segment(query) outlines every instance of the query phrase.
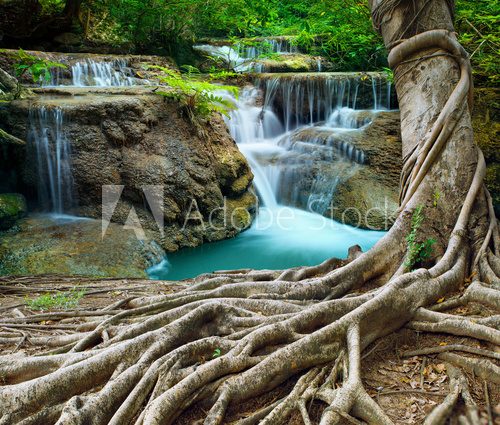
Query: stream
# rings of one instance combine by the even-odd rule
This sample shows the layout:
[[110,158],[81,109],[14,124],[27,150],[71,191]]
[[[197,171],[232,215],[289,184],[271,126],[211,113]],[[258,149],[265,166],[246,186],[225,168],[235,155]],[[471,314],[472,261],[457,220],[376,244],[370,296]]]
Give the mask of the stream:
[[[349,135],[362,133],[371,122],[371,117],[379,111],[391,109],[391,85],[376,76],[352,75],[316,72],[288,74],[257,74],[253,86],[244,87],[238,99],[221,90],[221,94],[236,106],[226,121],[231,134],[248,161],[254,175],[254,189],[260,202],[254,221],[250,228],[231,239],[204,244],[196,248],[185,248],[170,254],[160,263],[146,270],[152,279],[178,280],[217,270],[254,268],[259,269],[281,269],[303,265],[315,265],[333,256],[345,259],[349,247],[358,243],[364,251],[370,249],[385,232],[359,229],[328,219],[328,209],[335,206],[335,187],[367,162],[365,153],[350,143]],[[62,215],[71,203],[71,151],[69,142],[61,127],[65,119],[63,109],[34,109],[30,115],[30,144],[36,148],[39,172],[39,201],[46,211]],[[131,75],[124,61],[98,62],[86,60],[72,66],[72,83],[64,82],[56,72],[50,82],[51,86],[96,87],[133,86],[139,84]],[[226,55],[238,70],[255,70],[253,59],[260,53],[253,48],[238,52],[225,46],[219,47],[201,46],[200,50],[212,50],[215,54]],[[294,51],[287,43],[276,43],[271,46],[276,53],[288,54]],[[47,134],[52,134],[56,146],[49,150]]]

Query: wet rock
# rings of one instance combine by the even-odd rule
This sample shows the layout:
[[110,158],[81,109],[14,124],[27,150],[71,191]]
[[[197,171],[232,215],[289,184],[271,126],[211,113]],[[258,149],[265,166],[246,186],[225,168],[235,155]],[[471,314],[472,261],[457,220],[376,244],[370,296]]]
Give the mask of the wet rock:
[[295,206],[317,212],[342,223],[373,230],[386,230],[392,225],[394,213],[398,206],[399,176],[402,167],[399,111],[359,111],[353,118],[353,130],[337,129],[321,125],[313,127],[305,127],[279,142],[287,150],[287,154],[279,157],[273,165],[277,165],[281,170],[279,192],[282,200]]
[[401,154],[401,144],[399,112],[393,112],[378,112],[374,114],[372,121],[363,132],[353,132],[349,138],[349,142],[362,151],[366,157],[366,165],[360,166],[356,172],[337,187],[333,197],[334,206],[338,208],[332,211],[332,219],[363,228],[386,230],[393,224],[394,214],[398,207],[399,177],[402,165]]
[[21,275],[51,274],[76,275],[103,277],[147,278],[145,270],[163,259],[165,253],[155,242],[138,240],[133,230],[126,230],[121,226],[111,222],[103,237],[101,220],[77,219],[73,217],[49,216],[32,216],[20,220],[17,226],[10,231],[0,232],[0,275],[16,274]]
[[270,58],[256,60],[255,62],[262,72],[271,73],[303,72],[316,72],[320,69],[324,71],[331,70],[332,68],[332,64],[321,58],[303,54],[296,53],[294,54],[290,54],[276,55]]
[[15,225],[16,221],[25,216],[27,211],[26,201],[23,195],[15,193],[4,193],[0,195],[0,230],[5,230],[10,228]]

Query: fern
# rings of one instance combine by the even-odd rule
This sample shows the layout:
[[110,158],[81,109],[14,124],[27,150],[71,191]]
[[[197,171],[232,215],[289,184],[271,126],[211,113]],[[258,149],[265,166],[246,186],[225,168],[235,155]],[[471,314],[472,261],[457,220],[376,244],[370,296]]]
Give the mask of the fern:
[[162,71],[162,75],[155,76],[159,81],[170,88],[170,90],[159,90],[155,93],[173,99],[179,102],[182,108],[186,111],[188,116],[193,122],[208,117],[213,113],[221,113],[229,118],[229,112],[235,108],[235,105],[229,100],[218,94],[216,94],[222,90],[228,91],[237,97],[239,90],[236,86],[221,86],[208,81],[204,80],[202,75],[193,67],[188,67],[188,74],[183,74],[164,67],[154,66],[153,68]]
[[18,63],[15,65],[15,69],[17,77],[23,77],[28,71],[31,75],[34,83],[50,82],[51,78],[50,70],[54,68],[67,68],[67,66],[61,63],[48,60],[36,57],[25,52],[21,48],[18,52]]
[[412,216],[410,233],[406,236],[407,246],[407,256],[404,264],[407,270],[412,270],[417,264],[429,259],[432,254],[432,246],[435,244],[436,240],[432,238],[428,238],[422,242],[419,241],[418,232],[423,222],[425,217],[423,213],[423,205],[418,205]]

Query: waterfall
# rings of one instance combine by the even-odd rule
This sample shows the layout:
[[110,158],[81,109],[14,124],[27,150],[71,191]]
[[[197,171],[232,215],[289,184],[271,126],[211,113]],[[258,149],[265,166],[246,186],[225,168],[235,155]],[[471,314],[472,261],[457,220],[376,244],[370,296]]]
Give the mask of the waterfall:
[[235,49],[240,57],[248,59],[255,59],[262,55],[270,52],[284,55],[298,53],[298,47],[292,43],[290,39],[286,38],[265,38],[257,40],[250,45],[240,42],[235,45]]
[[129,69],[127,67],[127,61],[124,59],[119,59],[109,62],[99,62],[92,59],[87,59],[86,61],[78,62],[72,66],[73,85],[78,87],[89,86],[107,87],[112,86],[130,86],[134,84],[134,80]]
[[250,45],[243,43],[238,43],[233,46],[229,45],[218,45],[206,44],[194,45],[193,49],[213,57],[221,59],[229,65],[236,72],[252,72],[260,73],[265,72],[265,66],[257,60],[263,55],[269,53],[275,53],[283,55],[298,53],[298,48],[287,38],[269,38],[256,41]]
[[254,70],[255,64],[250,60],[240,55],[237,50],[230,46],[226,45],[221,46],[211,45],[205,44],[207,45],[197,45],[193,46],[193,49],[201,52],[213,57],[221,59],[229,65],[234,71],[241,72],[246,72]]
[[29,114],[29,124],[28,143],[35,157],[38,175],[38,191],[39,203],[44,210],[61,214],[73,205],[73,179],[71,171],[71,147],[64,129],[64,114],[61,108],[48,108],[42,106],[31,108]]
[[[327,84],[318,84],[309,73],[307,78],[300,78],[296,83],[283,87],[284,78],[272,78],[242,90],[238,98],[222,90],[219,94],[236,106],[225,119],[232,136],[245,156],[254,174],[254,187],[260,200],[258,213],[251,227],[234,238],[205,245],[201,247],[169,254],[169,262],[148,271],[152,278],[173,280],[189,278],[208,271],[246,268],[275,269],[317,264],[331,257],[346,258],[349,247],[356,243],[367,251],[384,233],[357,229],[337,222],[329,218],[338,185],[358,171],[369,159],[356,145],[356,141],[371,121],[374,101],[370,95],[368,111],[357,109],[367,101],[360,98],[368,85],[372,91],[370,80],[365,83],[356,78],[341,81],[338,77]],[[306,113],[295,113],[300,108],[306,108]],[[283,107],[277,100],[284,100]],[[314,91],[320,87],[320,94]]]
[[[231,134],[246,157],[254,173],[254,185],[263,205],[272,209],[281,205],[297,207],[324,214],[331,204],[332,198],[338,184],[356,172],[357,167],[366,163],[367,159],[365,153],[352,144],[349,137],[350,132],[360,132],[372,121],[371,111],[353,109],[359,102],[357,98],[360,82],[356,79],[337,78],[317,79],[289,79],[277,77],[267,79],[264,88],[263,106],[259,105],[262,92],[255,87],[244,89],[237,100],[227,95],[236,106],[226,121]],[[280,112],[276,107],[278,95],[282,101]],[[370,100],[374,106],[380,101]]]
[[[391,85],[379,75],[355,74],[346,78],[346,74],[326,73],[319,74],[296,74],[292,76],[284,76],[269,74],[262,77],[258,83],[259,87],[264,91],[264,107],[281,113],[283,122],[287,131],[292,130],[300,126],[322,121],[328,121],[332,115],[341,108],[360,109],[389,109],[391,105]],[[383,85],[387,87],[384,93],[382,89]]]
[[109,61],[99,61],[89,58],[79,61],[71,65],[71,85],[65,77],[65,72],[60,68],[55,68],[51,70],[51,80],[47,86],[61,86],[88,87],[120,87],[131,86],[139,84],[148,84],[149,81],[134,77],[133,73],[129,66],[127,59],[122,58]]

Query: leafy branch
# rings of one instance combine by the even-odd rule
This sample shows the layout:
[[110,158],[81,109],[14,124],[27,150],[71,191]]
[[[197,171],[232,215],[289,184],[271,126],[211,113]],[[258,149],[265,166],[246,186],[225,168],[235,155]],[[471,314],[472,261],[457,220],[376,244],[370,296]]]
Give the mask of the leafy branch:
[[30,73],[32,77],[33,82],[36,83],[50,82],[51,78],[51,69],[56,68],[62,68],[66,70],[67,66],[61,63],[44,59],[31,55],[20,49],[18,52],[18,62],[15,66],[16,74],[18,78],[22,78],[25,74]]

